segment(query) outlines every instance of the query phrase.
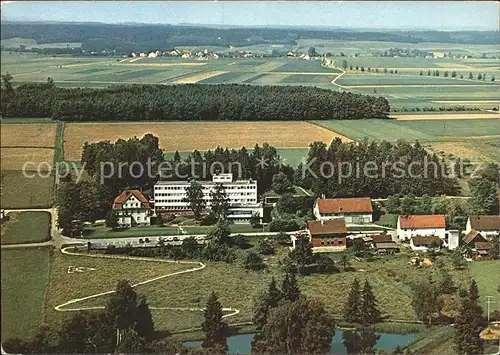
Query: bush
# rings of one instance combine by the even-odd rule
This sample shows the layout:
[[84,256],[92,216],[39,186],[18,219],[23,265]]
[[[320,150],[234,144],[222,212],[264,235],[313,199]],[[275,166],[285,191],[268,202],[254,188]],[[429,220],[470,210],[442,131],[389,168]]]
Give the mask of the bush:
[[232,263],[236,258],[236,254],[235,256],[234,250],[223,244],[221,245],[211,242],[203,248],[202,253],[202,257],[207,260],[216,261],[223,261],[228,263]]
[[254,251],[249,251],[246,255],[244,261],[244,268],[248,270],[260,270],[264,268],[265,268],[265,263],[264,265],[263,259],[259,254]]
[[232,238],[232,245],[239,248],[244,249],[246,249],[250,247],[251,246],[247,237],[243,235],[239,234],[233,237]]
[[286,233],[282,231],[281,231],[275,236],[275,240],[277,244],[280,244],[285,245],[290,244],[291,240],[290,236]]
[[205,226],[214,225],[217,221],[217,220],[216,216],[212,213],[211,213],[206,216],[202,217],[200,221],[200,225]]
[[272,243],[269,239],[265,238],[260,240],[258,245],[257,248],[258,252],[264,255],[268,255],[275,254],[275,248],[274,243]]
[[317,261],[316,263],[317,267],[316,272],[326,274],[331,273],[337,273],[341,271],[335,266],[335,265],[332,259],[326,256],[320,255],[317,256]]
[[280,232],[282,231],[287,232],[299,230],[300,228],[296,220],[294,219],[274,219],[269,225],[269,230],[272,232]]

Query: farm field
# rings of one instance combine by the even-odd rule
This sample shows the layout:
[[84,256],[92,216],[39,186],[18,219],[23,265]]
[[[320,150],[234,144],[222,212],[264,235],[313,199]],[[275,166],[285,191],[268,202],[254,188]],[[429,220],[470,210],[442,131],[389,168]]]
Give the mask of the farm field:
[[[260,85],[300,85],[383,96],[389,100],[393,109],[400,111],[406,109],[463,105],[488,110],[499,106],[499,89],[500,71],[497,60],[476,58],[466,59],[443,58],[439,59],[379,57],[367,56],[375,50],[387,50],[391,42],[341,42],[324,40],[322,44],[315,40],[318,49],[332,48],[332,54],[343,50],[349,57],[332,57],[339,68],[344,60],[354,67],[333,84],[332,80],[340,73],[340,69],[321,67],[321,60],[301,60],[293,58],[223,58],[208,60],[184,59],[163,57],[155,58],[89,57],[43,56],[31,53],[14,53],[2,52],[2,73],[8,72],[13,75],[15,85],[32,82],[45,82],[49,75],[59,87],[85,87],[102,88],[112,85],[125,83],[167,85],[189,83],[211,84],[234,83]],[[424,44],[423,48],[478,56],[483,53],[494,54],[493,46],[466,46],[443,44]],[[427,70],[440,70],[440,77],[427,76]],[[384,68],[398,70],[398,74],[383,73]],[[487,75],[485,81],[476,79],[479,73]],[[368,73],[369,66],[372,70],[379,69],[379,74]],[[355,70],[356,65],[365,67],[366,71]],[[300,40],[299,50],[303,49],[302,45],[309,40]],[[409,48],[422,47],[418,44],[408,44]],[[227,48],[213,48],[226,53]],[[457,78],[450,78],[454,70],[457,74]],[[494,82],[489,81],[494,75],[498,80]],[[273,49],[273,45],[267,45],[268,52]],[[469,73],[473,73],[473,79],[468,79]],[[449,76],[444,78],[445,71],[449,71]],[[359,57],[353,57],[353,53],[358,53]],[[275,45],[281,49],[287,46]],[[260,50],[267,46],[259,45]]]
[[5,124],[2,123],[1,128],[1,147],[54,147],[56,132],[56,123],[32,123],[28,125],[19,123]]
[[395,141],[399,139],[426,141],[453,140],[466,138],[467,137],[494,136],[500,134],[500,128],[499,121],[495,119],[461,119],[439,120],[439,115],[433,117],[429,114],[429,119],[411,120],[365,120],[358,122],[354,120],[344,121],[313,121],[316,123],[354,140],[360,140],[366,138],[378,140]]
[[50,175],[46,178],[39,177],[35,172],[27,172],[33,176],[33,178],[23,176],[22,171],[16,170],[2,170],[1,189],[1,207],[8,209],[33,208],[47,208],[52,206],[53,202],[54,176]]
[[2,330],[1,335],[2,341],[10,337],[16,336],[21,338],[25,338],[35,331],[38,325],[42,322],[43,318],[44,297],[49,275],[49,264],[51,252],[49,248],[31,248],[29,249],[2,249],[1,267],[1,295],[2,299],[1,306],[1,324]]
[[53,164],[54,152],[54,148],[8,148],[2,147],[0,153],[1,157],[2,169],[15,170],[22,170],[24,165],[29,162],[30,164],[25,167],[34,170],[39,166],[42,171],[50,171]]
[[1,239],[1,244],[33,243],[42,242],[46,241],[50,239],[50,233],[51,217],[49,212],[38,212],[26,211],[24,212],[12,212],[7,214],[8,220],[2,224]]
[[441,153],[447,155],[451,154],[461,158],[466,158],[472,161],[486,161],[499,162],[500,138],[492,140],[484,139],[462,141],[458,140],[454,142],[441,142],[425,143],[425,147],[429,150],[437,154]]
[[491,296],[497,301],[490,305],[491,311],[495,310],[500,310],[499,294],[498,289],[498,275],[500,275],[500,264],[497,259],[494,261],[486,261],[478,263],[472,263],[470,266],[470,273],[477,283],[480,297],[480,301],[486,311],[486,307],[485,303],[487,300],[486,296]]
[[[85,141],[94,142],[102,140],[109,140],[114,141],[120,138],[126,139],[134,136],[141,137],[147,133],[152,133],[159,137],[161,147],[166,153],[178,151],[192,151],[196,149],[204,151],[220,146],[232,148],[240,148],[244,146],[250,149],[257,144],[261,145],[266,142],[278,148],[307,148],[311,142],[319,140],[329,142],[337,136],[348,142],[350,140],[322,127],[305,122],[168,122],[158,123],[153,123],[69,123],[65,125],[64,142],[65,159],[71,161],[79,161],[81,157],[81,150]],[[235,132],[244,132],[245,134],[239,134]],[[232,131],[236,134],[227,134]],[[298,136],[297,132],[302,132]]]

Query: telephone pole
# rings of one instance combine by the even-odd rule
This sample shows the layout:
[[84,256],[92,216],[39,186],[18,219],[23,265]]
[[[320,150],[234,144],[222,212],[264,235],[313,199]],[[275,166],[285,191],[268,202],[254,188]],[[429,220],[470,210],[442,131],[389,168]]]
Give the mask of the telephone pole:
[[487,320],[489,324],[490,322],[490,304],[495,302],[491,299],[494,297],[490,296],[486,296],[487,300],[486,302],[487,304]]

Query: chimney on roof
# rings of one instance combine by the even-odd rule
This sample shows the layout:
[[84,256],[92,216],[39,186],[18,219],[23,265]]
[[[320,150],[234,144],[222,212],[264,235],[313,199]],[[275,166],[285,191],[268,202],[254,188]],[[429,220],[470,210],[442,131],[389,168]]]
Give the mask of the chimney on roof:
[[321,221],[321,225],[324,226],[324,220],[322,219]]
[[325,199],[325,195],[324,192],[321,196],[322,199]]

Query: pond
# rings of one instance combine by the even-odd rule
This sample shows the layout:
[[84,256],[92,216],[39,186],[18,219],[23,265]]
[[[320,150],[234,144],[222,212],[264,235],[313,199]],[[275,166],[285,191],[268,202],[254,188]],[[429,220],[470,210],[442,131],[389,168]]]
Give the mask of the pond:
[[[417,338],[417,334],[400,334],[376,333],[378,339],[375,346],[376,350],[382,350],[386,352],[392,352],[398,345],[402,347],[406,346],[410,342]],[[254,337],[255,333],[253,333],[230,336],[228,339],[228,354],[247,354],[251,353],[251,343]],[[345,355],[356,351],[351,350],[348,352],[344,343],[344,338],[351,336],[351,340],[354,335],[360,335],[357,333],[335,329],[335,334],[331,344],[330,353],[333,354]],[[201,347],[202,341],[189,341],[184,343],[184,346],[191,348]]]

